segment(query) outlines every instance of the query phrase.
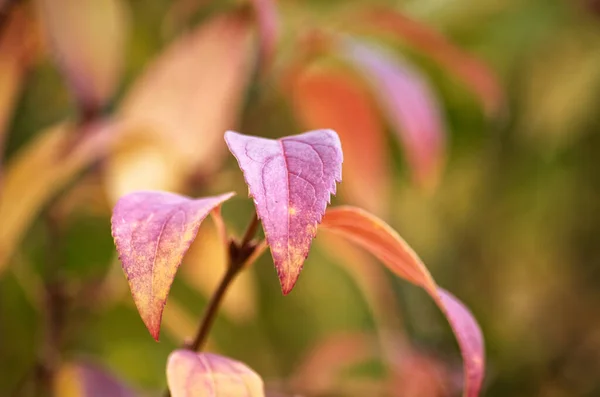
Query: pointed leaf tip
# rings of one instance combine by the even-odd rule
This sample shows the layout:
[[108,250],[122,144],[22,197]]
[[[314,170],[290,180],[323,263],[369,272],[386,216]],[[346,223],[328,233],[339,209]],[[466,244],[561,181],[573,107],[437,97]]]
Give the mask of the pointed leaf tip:
[[446,316],[456,337],[463,358],[464,378],[464,397],[478,397],[481,390],[485,372],[485,353],[483,336],[477,321],[465,305],[448,292],[437,286],[430,273],[417,255],[399,235],[388,225],[384,221],[365,211],[354,207],[344,206],[331,209],[324,218],[322,226],[344,237],[365,249],[376,257],[397,275],[423,288],[434,300]]
[[162,314],[170,288],[177,270],[196,235],[200,224],[213,209],[233,196],[233,192],[218,196],[196,199],[160,191],[140,191],[123,196],[114,207],[111,220],[113,236],[124,271],[127,277],[134,301],[142,319],[154,339],[158,341]]
[[336,132],[328,129],[322,129],[274,140],[244,135],[231,131],[226,132],[225,139],[230,150],[237,160],[249,189],[249,194],[254,200],[258,216],[261,220],[277,271],[283,294],[286,295],[293,289],[308,253],[313,238],[332,194],[336,193],[336,183],[341,181],[341,167],[343,156],[340,140]]
[[243,363],[226,357],[208,353],[197,353],[187,350],[175,350],[169,357],[167,365],[167,379],[170,391],[173,397],[261,397],[265,396],[263,382],[259,375]]

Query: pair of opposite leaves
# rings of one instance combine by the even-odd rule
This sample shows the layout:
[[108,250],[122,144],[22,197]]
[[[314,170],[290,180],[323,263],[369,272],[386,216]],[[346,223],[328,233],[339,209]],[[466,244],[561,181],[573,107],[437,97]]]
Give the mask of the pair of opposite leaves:
[[[337,182],[341,181],[342,148],[337,134],[331,130],[316,130],[302,134],[274,140],[243,135],[232,131],[225,132],[225,141],[238,162],[255,203],[257,213],[262,223],[284,294],[288,294],[295,284],[307,255],[318,225],[339,234],[369,251],[397,275],[425,289],[432,297],[447,317],[457,338],[464,362],[465,378],[465,396],[473,397],[478,395],[484,375],[484,351],[482,334],[474,318],[461,302],[437,285],[419,258],[392,228],[379,219],[360,209],[352,207],[331,208],[323,218],[331,193],[335,194]],[[176,272],[197,233],[201,222],[234,194],[230,193],[212,197],[193,199],[170,193],[154,191],[139,191],[124,196],[116,203],[112,218],[112,232],[136,305],[145,324],[154,338],[158,340],[163,309]],[[197,368],[197,364],[207,360],[207,356],[195,356],[198,361],[185,355],[191,362],[182,367],[199,375],[211,376],[210,364]],[[232,371],[228,376],[237,377]]]

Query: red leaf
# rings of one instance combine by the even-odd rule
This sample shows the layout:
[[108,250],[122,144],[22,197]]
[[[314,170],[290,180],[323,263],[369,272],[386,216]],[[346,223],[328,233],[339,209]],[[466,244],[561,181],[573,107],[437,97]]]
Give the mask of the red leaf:
[[339,134],[346,156],[344,164],[345,183],[340,188],[342,194],[351,202],[378,214],[385,213],[387,208],[389,180],[390,175],[386,138],[382,119],[368,89],[356,76],[339,68],[312,67],[304,69],[292,75],[290,81],[290,89],[286,90],[291,94],[294,109],[299,119],[309,129],[325,126],[334,130]]
[[185,254],[196,236],[200,224],[212,210],[231,197],[234,193],[229,193],[218,196],[198,199],[192,199],[171,193],[155,191],[140,191],[123,196],[114,207],[112,218],[112,232],[123,268],[127,276],[133,297],[143,321],[153,337],[158,340],[163,309],[176,272]]
[[465,374],[465,397],[475,397],[479,395],[485,370],[483,337],[477,322],[467,308],[456,298],[446,291],[438,287],[428,271],[417,255],[399,235],[388,225],[380,219],[364,211],[354,207],[338,207],[327,212],[323,220],[322,227],[330,229],[356,243],[370,252],[385,264],[391,271],[413,283],[424,288],[432,297],[447,317],[457,338],[462,355]]
[[254,200],[258,216],[262,221],[284,295],[289,293],[295,284],[309,251],[310,245],[332,194],[336,191],[335,181],[341,181],[341,165],[343,158],[340,142],[336,133],[331,130],[317,130],[276,140],[243,135],[230,131],[224,135],[230,150],[236,158],[244,174],[250,195]]
[[405,147],[405,151],[414,176],[417,182],[427,185],[435,185],[443,162],[445,147],[445,129],[437,99],[424,76],[399,57],[393,56],[374,46],[367,45],[353,39],[343,38],[339,43],[339,49],[345,58],[349,60],[364,74],[371,85],[374,93],[391,124],[398,133]]
[[488,115],[498,114],[504,106],[504,94],[496,75],[485,63],[469,54],[448,40],[445,36],[426,25],[392,9],[376,7],[372,9],[362,10],[354,20],[354,24],[365,24],[373,30],[394,34],[402,38],[410,45],[423,52],[453,73],[459,78],[464,81],[479,98],[485,110]]
[[264,389],[263,382],[259,375],[243,363],[218,355],[206,353],[197,353],[187,350],[175,350],[169,357],[167,367],[167,379],[172,397],[264,397]]

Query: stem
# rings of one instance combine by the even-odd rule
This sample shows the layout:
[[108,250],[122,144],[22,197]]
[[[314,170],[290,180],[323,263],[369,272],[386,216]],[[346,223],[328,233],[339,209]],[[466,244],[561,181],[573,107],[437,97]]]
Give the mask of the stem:
[[248,226],[240,244],[241,247],[247,247],[252,239],[253,239],[258,229],[259,223],[258,215],[255,211],[253,217],[251,220]]
[[[206,342],[208,335],[217,316],[218,311],[227,290],[238,273],[243,269],[246,262],[258,245],[252,241],[258,229],[259,223],[258,217],[256,211],[248,226],[240,243],[232,242],[228,252],[228,263],[227,270],[217,289],[211,297],[207,307],[203,315],[197,332],[193,342],[184,348],[198,352],[202,350]],[[165,397],[172,396],[168,387],[164,394]]]
[[205,343],[210,330],[217,316],[218,310],[228,288],[240,269],[240,266],[229,266],[220,284],[211,299],[204,313],[197,333],[193,341],[188,348],[194,351],[201,351]]

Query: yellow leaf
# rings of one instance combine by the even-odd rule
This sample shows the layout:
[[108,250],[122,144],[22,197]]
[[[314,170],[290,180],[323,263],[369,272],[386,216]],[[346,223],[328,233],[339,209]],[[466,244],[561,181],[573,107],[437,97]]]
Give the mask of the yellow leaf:
[[[2,224],[0,231],[0,274],[31,222],[39,212],[45,203],[67,185],[78,173],[105,153],[112,131],[109,124],[101,123],[89,126],[87,131],[76,131],[73,125],[64,123],[43,132],[7,164],[3,187],[0,193],[0,217]],[[75,148],[71,147],[74,132],[82,136]]]

